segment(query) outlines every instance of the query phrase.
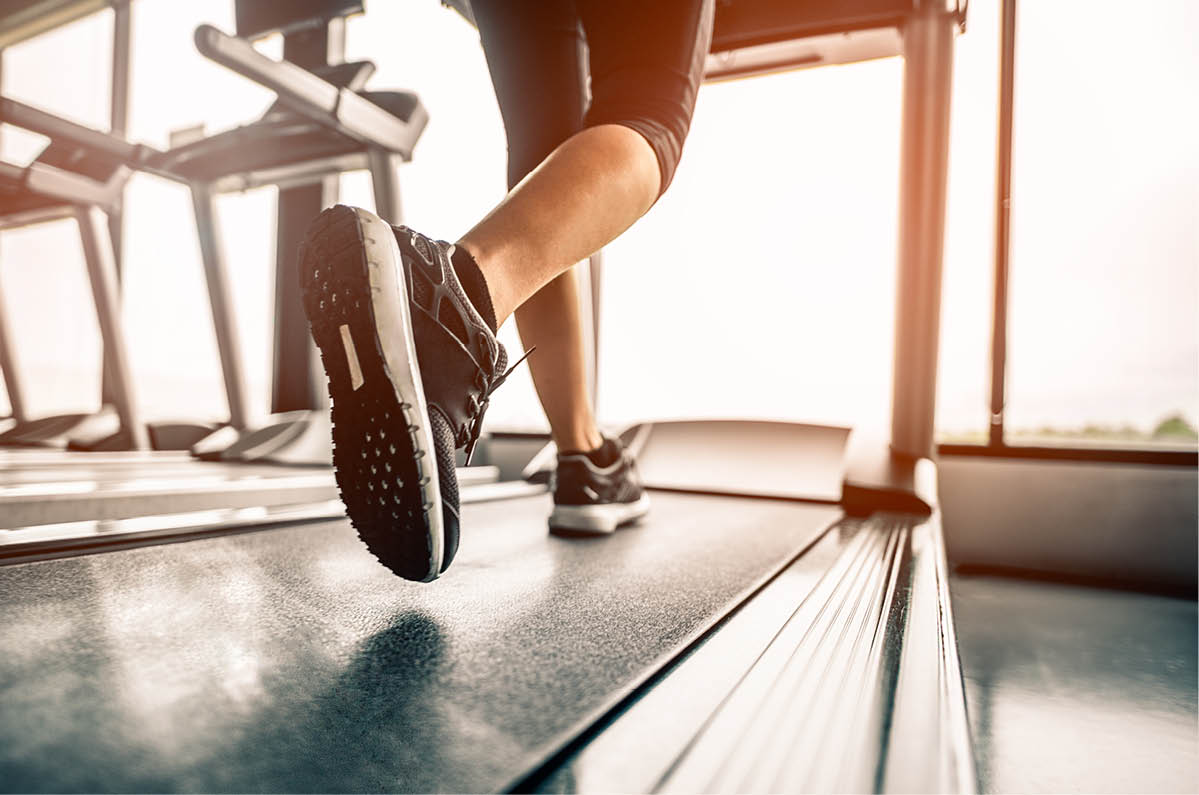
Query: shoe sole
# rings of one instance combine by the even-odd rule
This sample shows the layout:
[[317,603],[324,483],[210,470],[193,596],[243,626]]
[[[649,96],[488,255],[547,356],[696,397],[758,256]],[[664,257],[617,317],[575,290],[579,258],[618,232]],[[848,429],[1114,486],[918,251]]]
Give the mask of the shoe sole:
[[650,506],[648,494],[643,494],[635,503],[611,503],[576,506],[565,505],[554,507],[549,519],[550,529],[596,534],[611,534],[620,526],[635,521],[647,514]]
[[[409,302],[399,250],[390,225],[368,211],[339,205],[325,210],[311,224],[301,248],[300,273],[304,307],[328,378],[332,409],[335,477],[348,515],[360,538],[383,565],[405,578],[426,582],[440,576],[444,551],[444,533],[437,464],[413,338]],[[428,553],[422,566],[420,551]]]

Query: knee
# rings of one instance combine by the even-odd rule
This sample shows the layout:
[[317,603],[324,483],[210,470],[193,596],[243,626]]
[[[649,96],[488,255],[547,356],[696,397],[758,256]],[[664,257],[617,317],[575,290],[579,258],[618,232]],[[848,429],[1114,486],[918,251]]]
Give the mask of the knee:
[[689,130],[694,109],[696,90],[694,85],[673,75],[664,78],[654,75],[624,75],[620,87],[614,91],[612,86],[593,85],[593,102],[587,114],[584,127],[602,124],[617,124],[631,128],[646,140],[655,153],[660,172],[659,196],[666,191],[677,169]]

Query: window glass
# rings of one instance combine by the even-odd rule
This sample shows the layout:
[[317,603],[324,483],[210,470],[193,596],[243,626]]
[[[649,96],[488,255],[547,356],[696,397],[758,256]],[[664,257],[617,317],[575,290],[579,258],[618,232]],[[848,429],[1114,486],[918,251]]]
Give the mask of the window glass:
[[994,210],[999,42],[999,0],[971,0],[965,34],[957,38],[955,49],[943,277],[942,310],[936,428],[939,443],[986,443],[989,426],[990,367],[994,258]]
[[1199,6],[1189,0],[1172,0],[1132,9],[1077,0],[1044,0],[1019,5],[1014,121],[1011,275],[1006,439],[1009,443],[1195,446],[1199,412],[1199,339],[1196,301],[1199,266],[1199,146],[1199,104],[1195,100],[1195,76],[1199,74]]
[[[91,412],[100,406],[101,344],[90,287],[77,227],[73,220],[61,220],[0,232],[0,310],[4,313],[27,411],[33,418],[61,413]],[[3,406],[9,409],[6,391]]]
[[[609,248],[604,278],[600,413],[617,424],[646,417],[695,416],[764,417],[851,425],[885,432],[889,422],[892,372],[898,182],[903,62],[896,58],[703,86],[686,152],[675,185],[646,218]],[[972,3],[970,29],[956,44],[937,424],[942,440],[974,440],[984,435],[987,426],[997,12],[995,0]]]
[[771,418],[879,426],[889,414],[902,61],[891,59],[710,84],[701,87],[691,134],[673,186],[644,219],[606,250],[603,290],[599,411],[612,424],[664,417]]
[[[228,412],[189,192],[185,186],[140,173],[127,186],[124,225],[125,315],[135,373],[147,416],[226,419]],[[204,22],[229,32],[234,30],[233,0],[193,0],[187,3],[137,1],[132,4],[132,33],[129,137],[162,148],[168,148],[171,132],[201,125],[208,134],[252,122],[273,102],[273,93],[204,57],[194,46],[193,31]],[[218,222],[223,241],[252,410],[262,415],[269,410],[274,303],[273,299],[275,190],[270,188],[242,193],[218,197]]]
[[3,92],[6,96],[35,106],[78,123],[104,130],[109,130],[111,96],[110,83],[113,28],[113,12],[105,9],[6,48],[3,52]]

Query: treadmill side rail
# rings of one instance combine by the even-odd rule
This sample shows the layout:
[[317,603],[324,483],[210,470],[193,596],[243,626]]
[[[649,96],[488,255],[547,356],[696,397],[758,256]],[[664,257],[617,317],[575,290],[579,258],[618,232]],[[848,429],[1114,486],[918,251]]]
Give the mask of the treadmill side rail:
[[679,792],[977,792],[977,782],[951,610],[939,512],[927,517],[881,512],[865,520],[848,518],[834,525],[825,535],[626,706],[612,721],[554,767],[523,783],[521,788],[547,792],[570,786],[581,792],[634,791]]

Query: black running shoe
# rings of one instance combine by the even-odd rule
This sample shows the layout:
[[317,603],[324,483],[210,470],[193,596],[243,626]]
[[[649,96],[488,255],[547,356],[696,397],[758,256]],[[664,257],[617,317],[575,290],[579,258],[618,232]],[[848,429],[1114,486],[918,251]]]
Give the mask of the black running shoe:
[[599,534],[613,533],[619,525],[637,520],[649,511],[649,497],[643,491],[634,460],[616,439],[606,439],[599,451],[603,460],[613,461],[609,465],[600,467],[585,453],[570,453],[558,456],[553,482],[554,507],[549,519],[550,530]]
[[466,296],[451,265],[452,244],[428,239],[404,227],[393,227],[367,210],[337,205],[324,211],[311,223],[301,249],[300,267],[304,306],[329,381],[332,409],[335,475],[350,520],[369,549],[389,569],[408,580],[431,581],[441,574],[455,557],[459,537],[459,500],[454,451],[464,445],[472,453],[491,392],[506,378],[506,351]]

